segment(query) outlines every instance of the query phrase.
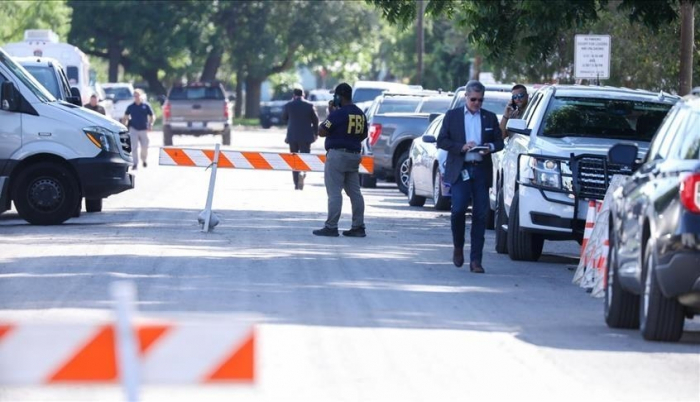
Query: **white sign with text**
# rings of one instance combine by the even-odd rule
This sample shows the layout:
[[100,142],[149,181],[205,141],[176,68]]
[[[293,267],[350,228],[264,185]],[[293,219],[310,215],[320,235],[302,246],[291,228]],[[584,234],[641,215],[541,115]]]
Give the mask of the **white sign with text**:
[[611,35],[575,35],[575,66],[574,75],[576,79],[609,79],[610,75]]

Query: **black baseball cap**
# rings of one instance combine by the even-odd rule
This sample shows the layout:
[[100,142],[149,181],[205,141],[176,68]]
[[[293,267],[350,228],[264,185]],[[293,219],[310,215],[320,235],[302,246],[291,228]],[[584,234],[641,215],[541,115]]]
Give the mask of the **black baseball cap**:
[[342,84],[337,85],[333,93],[338,94],[338,95],[347,99],[352,99],[352,88],[349,84],[345,83],[340,83]]

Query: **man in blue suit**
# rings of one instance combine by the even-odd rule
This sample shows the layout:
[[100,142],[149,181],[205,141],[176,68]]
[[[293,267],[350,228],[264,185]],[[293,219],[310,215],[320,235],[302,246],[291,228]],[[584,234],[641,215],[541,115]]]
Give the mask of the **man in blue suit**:
[[458,268],[464,264],[463,248],[465,241],[465,226],[467,207],[472,203],[471,245],[470,256],[470,272],[483,273],[482,258],[489,203],[488,193],[492,180],[492,166],[491,153],[503,150],[504,144],[496,115],[486,110],[481,109],[484,100],[485,88],[479,81],[471,80],[466,85],[464,108],[451,109],[446,114],[437,141],[438,147],[448,152],[445,168],[444,180],[451,185],[452,200],[451,217],[451,225],[454,249],[453,262]]

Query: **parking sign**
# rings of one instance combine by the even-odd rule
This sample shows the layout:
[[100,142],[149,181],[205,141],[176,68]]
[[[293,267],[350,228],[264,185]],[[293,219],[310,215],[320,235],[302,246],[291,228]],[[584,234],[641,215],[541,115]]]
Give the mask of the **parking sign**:
[[610,35],[575,35],[575,68],[574,75],[576,79],[610,79],[610,65],[611,43]]

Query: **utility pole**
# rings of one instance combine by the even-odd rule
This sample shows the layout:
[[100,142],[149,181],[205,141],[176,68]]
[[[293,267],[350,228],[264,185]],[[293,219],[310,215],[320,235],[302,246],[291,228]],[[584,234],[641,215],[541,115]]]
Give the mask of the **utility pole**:
[[423,69],[424,40],[424,26],[423,22],[424,8],[424,0],[417,0],[416,3],[417,10],[416,31],[416,48],[417,60],[416,83],[418,85],[422,85]]
[[681,27],[680,34],[681,36],[679,86],[679,95],[683,96],[691,92],[692,87],[693,53],[694,31],[694,4],[689,0],[681,0]]

